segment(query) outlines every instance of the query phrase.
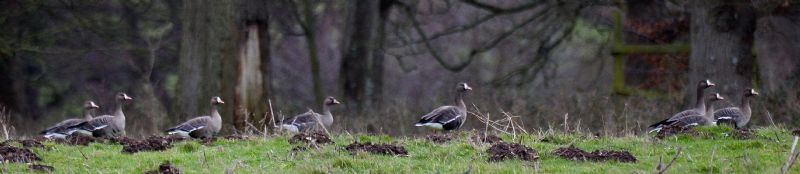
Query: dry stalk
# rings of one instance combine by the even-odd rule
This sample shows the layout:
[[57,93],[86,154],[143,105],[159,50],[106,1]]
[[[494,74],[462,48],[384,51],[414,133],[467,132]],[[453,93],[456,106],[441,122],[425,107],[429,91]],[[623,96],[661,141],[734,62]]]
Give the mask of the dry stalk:
[[[794,136],[793,144],[789,154],[785,163],[781,170],[781,173],[784,173],[788,171],[796,160],[797,158],[797,154],[795,153],[797,144],[798,144],[798,139],[800,139],[800,137],[796,136]],[[798,154],[800,154],[799,152]]]
[[[682,147],[679,147],[677,150],[676,154],[675,154],[670,162],[665,166],[661,169],[656,172],[658,174],[662,174],[666,172],[669,168],[674,163],[681,153],[683,149]],[[661,166],[661,162],[659,162],[659,164],[657,168],[659,168]]]

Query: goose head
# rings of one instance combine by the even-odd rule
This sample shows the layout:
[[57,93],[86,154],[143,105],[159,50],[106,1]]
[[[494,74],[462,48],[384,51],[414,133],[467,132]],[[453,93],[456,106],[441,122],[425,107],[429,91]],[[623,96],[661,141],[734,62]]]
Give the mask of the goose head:
[[327,106],[329,106],[341,104],[340,102],[333,97],[331,96],[329,96],[325,99],[324,104]]
[[86,101],[83,106],[86,110],[98,109],[99,107],[96,103],[90,100],[88,101]]
[[129,101],[134,99],[126,94],[127,93],[120,92],[116,94],[116,100],[121,101]]
[[457,91],[461,92],[465,92],[473,90],[472,89],[467,83],[461,82],[463,83],[459,83],[457,87]]
[[212,105],[217,105],[226,103],[220,98],[222,97],[214,96],[216,97],[212,97],[210,102],[211,102]]
[[722,100],[726,99],[719,94],[720,93],[714,93],[716,94],[712,94],[710,98],[710,101],[713,101],[711,102],[716,101]]
[[702,88],[707,88],[715,86],[715,84],[709,80],[707,78],[706,80],[700,81],[701,82],[697,85]]
[[745,90],[745,96],[748,97],[758,96],[759,94],[758,92],[751,88],[749,88]]

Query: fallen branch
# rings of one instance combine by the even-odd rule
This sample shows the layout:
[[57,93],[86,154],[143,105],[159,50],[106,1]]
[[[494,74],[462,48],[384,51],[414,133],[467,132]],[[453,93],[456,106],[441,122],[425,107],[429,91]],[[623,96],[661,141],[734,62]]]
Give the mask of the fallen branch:
[[796,160],[799,153],[795,154],[797,143],[798,145],[798,139],[800,139],[800,137],[796,136],[794,136],[793,144],[789,154],[785,163],[781,170],[781,172],[782,174],[787,172],[789,170]]

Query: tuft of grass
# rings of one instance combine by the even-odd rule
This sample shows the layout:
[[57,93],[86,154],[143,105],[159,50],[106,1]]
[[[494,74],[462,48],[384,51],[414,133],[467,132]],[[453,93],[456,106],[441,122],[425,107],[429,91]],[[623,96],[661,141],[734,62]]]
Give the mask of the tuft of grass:
[[[322,145],[318,148],[309,148],[303,151],[290,151],[296,146],[288,143],[289,135],[241,140],[230,140],[220,139],[209,145],[204,145],[195,141],[180,142],[170,149],[160,152],[141,152],[133,154],[120,153],[122,145],[114,145],[93,143],[88,146],[71,146],[44,142],[46,148],[35,148],[31,150],[43,159],[39,164],[54,166],[58,173],[139,173],[157,168],[163,161],[168,161],[185,173],[222,173],[227,171],[237,173],[316,173],[495,173],[652,173],[661,158],[670,160],[680,147],[683,151],[669,169],[669,173],[685,172],[694,173],[779,173],[790,147],[791,136],[787,130],[773,127],[753,129],[754,135],[752,139],[740,140],[721,135],[729,129],[714,127],[697,129],[708,136],[678,136],[659,140],[646,136],[595,137],[588,134],[551,132],[537,135],[529,134],[517,134],[513,141],[535,149],[541,157],[538,162],[511,160],[489,163],[487,150],[490,145],[472,142],[469,138],[479,131],[455,133],[453,141],[440,144],[429,142],[423,138],[411,137],[394,137],[383,135],[360,135],[336,134],[331,137],[334,143]],[[602,150],[613,150],[628,151],[638,159],[637,163],[574,161],[563,159],[552,154],[555,149],[572,145],[587,151]],[[409,156],[394,156],[363,153],[352,154],[343,148],[356,140],[361,142],[392,143],[405,146]],[[9,164],[1,170],[5,173],[28,173],[27,164]],[[512,135],[500,135],[505,141],[512,141]],[[800,169],[796,167],[791,169],[790,173],[800,173]]]

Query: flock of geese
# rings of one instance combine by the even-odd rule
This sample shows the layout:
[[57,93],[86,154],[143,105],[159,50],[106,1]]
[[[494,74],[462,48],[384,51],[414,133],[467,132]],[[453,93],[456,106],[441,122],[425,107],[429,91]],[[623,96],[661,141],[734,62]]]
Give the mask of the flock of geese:
[[[649,132],[658,131],[667,126],[689,127],[696,126],[714,125],[718,123],[729,123],[740,129],[750,120],[751,112],[748,99],[759,94],[754,89],[746,89],[740,106],[714,110],[712,102],[725,99],[717,93],[706,98],[704,91],[716,85],[707,79],[699,83],[697,87],[697,103],[695,108],[680,112],[667,119],[654,124],[648,127]],[[83,104],[84,118],[66,119],[42,131],[40,135],[50,139],[62,139],[73,134],[79,134],[97,137],[113,137],[125,135],[125,116],[123,112],[123,106],[131,102],[133,98],[121,92],[116,95],[116,107],[112,115],[94,116],[94,111],[100,107],[90,99]],[[466,106],[464,100],[465,94],[473,89],[465,83],[458,83],[456,90],[457,94],[453,105],[441,106],[422,116],[415,126],[449,131],[460,128],[464,123],[467,116]],[[164,131],[169,135],[191,138],[211,138],[218,134],[222,126],[222,119],[217,107],[225,102],[221,98],[216,96],[211,98],[210,114],[206,116],[198,116]],[[328,97],[324,100],[322,113],[318,113],[310,109],[304,113],[279,121],[275,129],[290,132],[295,134],[321,128],[329,128],[334,122],[330,107],[341,103],[333,97]]]

